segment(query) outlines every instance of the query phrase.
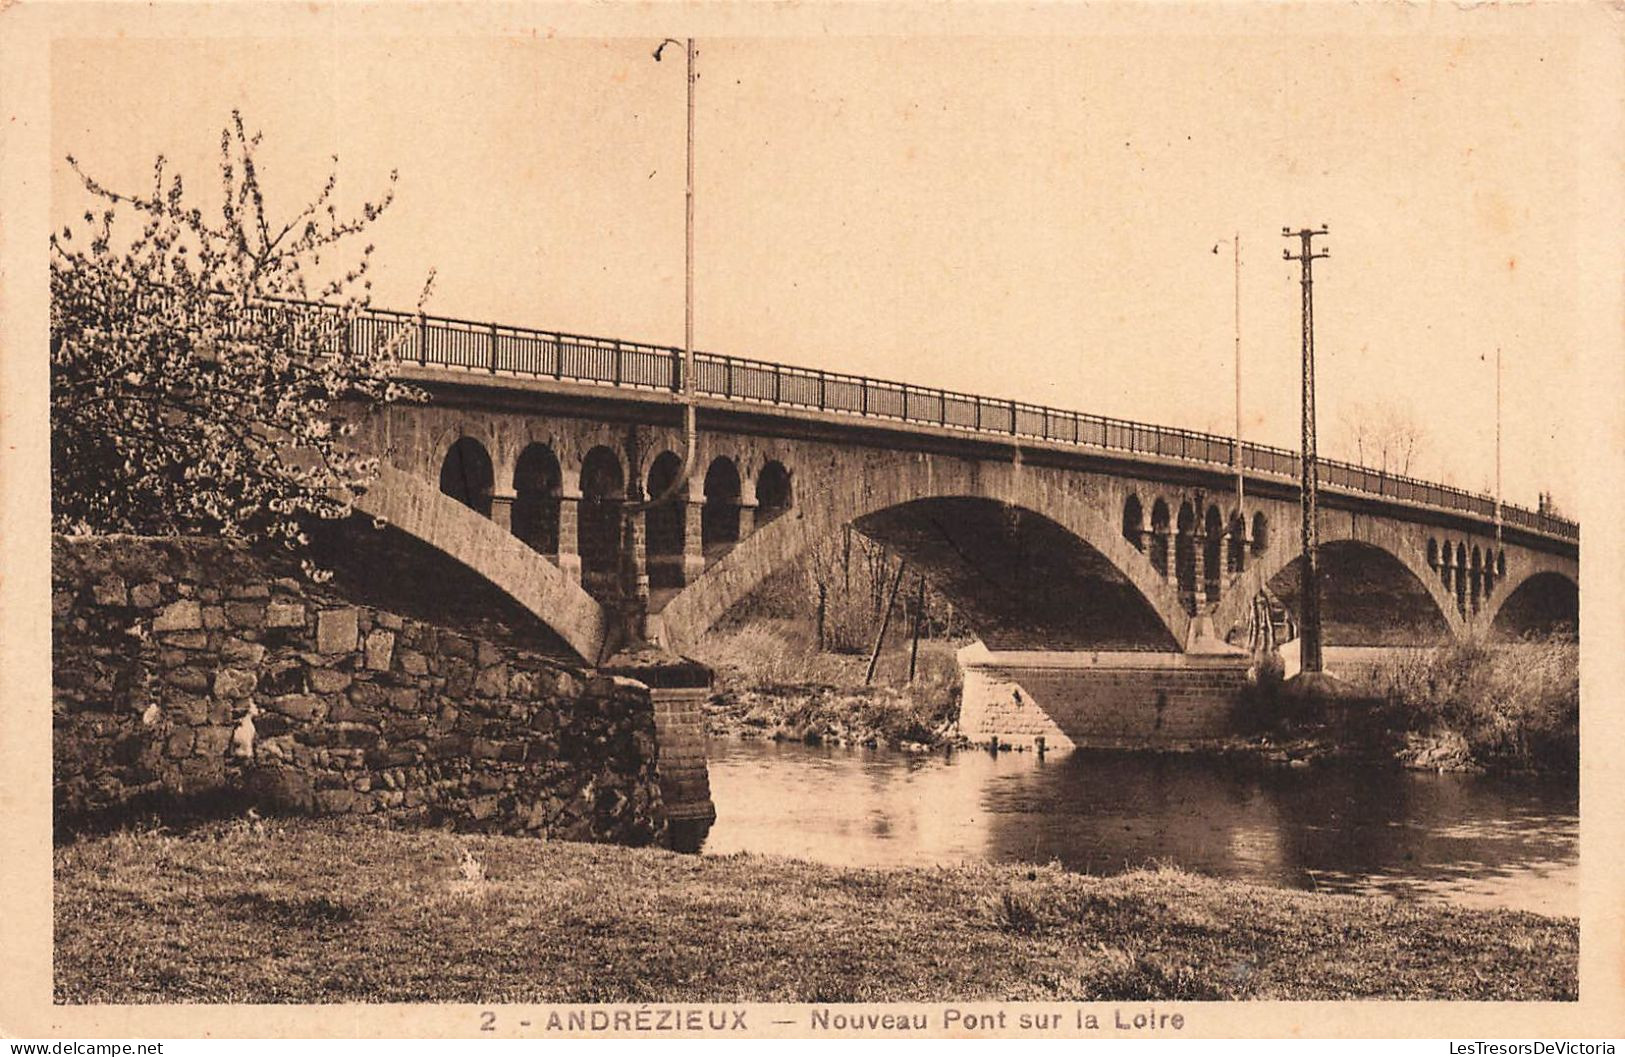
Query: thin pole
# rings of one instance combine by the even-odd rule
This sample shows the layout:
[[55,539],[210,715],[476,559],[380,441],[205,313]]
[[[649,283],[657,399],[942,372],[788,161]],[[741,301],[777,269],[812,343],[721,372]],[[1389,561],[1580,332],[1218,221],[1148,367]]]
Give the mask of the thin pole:
[[1284,259],[1301,261],[1302,378],[1301,495],[1302,582],[1300,604],[1300,673],[1318,673],[1323,670],[1318,565],[1318,466],[1316,446],[1312,279],[1312,260],[1329,255],[1324,251],[1317,253],[1312,248],[1312,237],[1327,234],[1324,224],[1320,229],[1283,230],[1283,237],[1300,239],[1299,255],[1283,249]]
[[1236,479],[1236,501],[1242,536],[1245,537],[1247,525],[1244,502],[1244,477],[1242,447],[1242,380],[1240,312],[1240,272],[1241,268],[1239,230],[1233,237],[1234,269],[1234,316],[1235,342],[1234,346],[1235,390],[1235,428],[1233,454]]
[[1495,373],[1496,421],[1495,448],[1495,518],[1496,540],[1498,547],[1502,541],[1503,511],[1502,470],[1502,349],[1498,344],[1496,352]]
[[900,561],[898,569],[891,585],[881,625],[875,640],[865,677],[865,686],[871,685],[873,680],[882,646],[888,629],[900,584],[903,578],[906,567],[906,561]]
[[685,224],[685,308],[684,375],[685,391],[692,395],[693,387],[694,254],[694,148],[696,55],[693,37],[685,40],[686,66],[686,141]]
[[924,613],[925,595],[925,582],[922,574],[917,579],[917,590],[913,626],[908,678],[908,683],[912,684],[916,678],[918,651]]

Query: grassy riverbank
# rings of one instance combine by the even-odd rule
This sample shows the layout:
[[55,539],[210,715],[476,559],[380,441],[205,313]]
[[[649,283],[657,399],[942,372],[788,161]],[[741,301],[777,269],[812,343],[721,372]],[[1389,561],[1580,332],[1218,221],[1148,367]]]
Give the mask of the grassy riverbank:
[[1318,895],[1216,881],[1169,870],[1094,879],[1049,868],[974,866],[932,869],[850,870],[757,856],[691,857],[653,850],[377,828],[357,821],[219,822],[185,835],[125,833],[68,844],[55,850],[55,995],[63,1002],[627,1001],[872,1001],[1000,999],[1573,999],[1577,990],[1577,923],[1521,913],[1470,911],[1359,897]]

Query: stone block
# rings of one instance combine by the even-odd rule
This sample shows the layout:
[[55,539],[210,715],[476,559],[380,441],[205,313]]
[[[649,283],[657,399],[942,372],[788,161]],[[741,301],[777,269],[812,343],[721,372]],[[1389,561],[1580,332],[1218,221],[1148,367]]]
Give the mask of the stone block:
[[263,626],[265,621],[265,607],[259,603],[246,601],[232,601],[226,603],[224,607],[226,618],[232,626],[240,628],[258,628]]
[[208,691],[210,684],[209,676],[203,671],[197,668],[188,666],[174,669],[166,673],[165,680],[172,685],[188,690],[199,692]]
[[197,729],[194,750],[197,755],[210,756],[223,756],[230,742],[232,728],[227,726],[205,726]]
[[156,632],[202,629],[201,605],[196,600],[179,600],[167,606],[154,618],[152,630]]
[[401,669],[408,674],[420,676],[427,674],[428,670],[427,660],[423,654],[417,651],[403,650],[399,656]]
[[342,814],[352,810],[357,800],[357,794],[351,789],[343,788],[341,789],[325,789],[316,791],[315,796],[316,811],[325,814]]
[[234,599],[251,600],[262,600],[270,597],[269,587],[264,582],[251,582],[251,583],[235,585],[228,589],[229,596]]
[[339,693],[349,687],[354,679],[350,673],[328,668],[314,668],[309,670],[308,678],[312,691],[323,694]]
[[209,721],[210,703],[208,699],[190,694],[172,695],[165,703],[165,708],[178,718],[193,726],[201,725]]
[[328,710],[327,721],[338,723],[355,723],[377,725],[381,718],[380,714],[370,709],[359,706],[341,697],[335,699]]
[[305,689],[305,669],[299,662],[291,660],[283,661],[264,669],[259,681],[259,689],[265,694],[276,696],[300,692]]
[[376,628],[367,634],[365,642],[365,664],[367,668],[379,671],[387,671],[391,666],[395,642],[395,636],[393,632]]
[[[260,802],[279,809],[304,812],[311,810],[314,803],[314,784],[310,774],[284,767],[258,767],[250,771],[246,778],[247,790]],[[281,744],[262,743],[262,750],[279,754],[286,753]]]
[[498,664],[481,670],[474,683],[474,692],[478,695],[484,697],[500,697],[505,695],[508,689],[508,670],[506,665]]
[[357,611],[353,608],[346,608],[322,610],[317,615],[317,649],[319,653],[328,654],[349,652],[356,649],[358,638]]
[[439,651],[447,656],[467,660],[473,660],[476,653],[474,644],[466,638],[448,633],[442,632],[437,636]]
[[252,671],[236,668],[223,668],[216,672],[214,680],[214,692],[217,697],[228,699],[242,698],[252,694],[258,683],[258,678]]
[[180,728],[171,732],[165,741],[165,754],[172,759],[178,759],[190,755],[194,742],[194,735],[191,728]]
[[204,631],[200,630],[169,632],[161,634],[160,641],[167,646],[173,647],[184,650],[200,650],[206,648],[208,644],[208,636]]
[[392,613],[380,611],[376,615],[378,625],[383,628],[398,631],[402,629],[404,623],[401,617]]
[[306,620],[305,608],[302,604],[292,603],[272,602],[265,609],[265,626],[270,628],[303,627]]
[[204,627],[213,631],[227,627],[228,623],[223,606],[216,605],[203,605],[202,610],[202,618]]
[[353,684],[349,691],[349,699],[358,706],[375,709],[384,707],[388,701],[388,691],[383,687],[369,681],[364,681]]
[[225,660],[232,660],[253,667],[265,659],[265,648],[256,642],[252,642],[233,636],[219,644],[219,654]]
[[390,707],[400,711],[411,712],[416,711],[419,703],[419,691],[412,687],[398,687],[390,689],[388,697]]
[[122,578],[115,575],[109,574],[94,584],[92,588],[92,596],[97,605],[126,607],[129,603],[126,585]]
[[161,603],[162,597],[160,586],[154,582],[147,582],[134,586],[130,592],[131,604],[137,608],[148,609],[155,608]]
[[310,721],[317,715],[321,705],[320,699],[310,694],[290,694],[269,699],[266,706],[271,710],[300,721]]

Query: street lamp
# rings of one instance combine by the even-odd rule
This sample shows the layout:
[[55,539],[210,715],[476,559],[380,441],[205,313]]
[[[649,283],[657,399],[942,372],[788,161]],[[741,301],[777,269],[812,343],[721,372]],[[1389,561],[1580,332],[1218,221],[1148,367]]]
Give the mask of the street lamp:
[[[631,596],[633,604],[625,608],[628,637],[635,640],[648,639],[650,584],[646,564],[639,564],[627,543],[634,538],[634,518],[641,516],[651,508],[672,501],[689,480],[693,472],[697,456],[697,422],[696,418],[693,343],[694,292],[694,151],[696,52],[693,39],[665,38],[652,51],[652,58],[659,63],[668,44],[684,47],[686,62],[685,196],[685,237],[684,336],[683,355],[675,385],[684,408],[685,456],[680,469],[659,495],[640,502],[629,502],[622,505],[623,568],[632,582]],[[641,486],[633,485],[634,475],[628,475],[629,497],[641,494]]]
[[1216,255],[1221,244],[1229,242],[1233,249],[1234,291],[1233,319],[1234,323],[1234,358],[1235,429],[1232,447],[1233,464],[1234,468],[1237,515],[1241,522],[1243,538],[1246,534],[1246,517],[1244,503],[1244,470],[1242,450],[1242,386],[1240,312],[1240,239],[1238,230],[1231,239],[1222,239],[1215,243],[1212,252]]

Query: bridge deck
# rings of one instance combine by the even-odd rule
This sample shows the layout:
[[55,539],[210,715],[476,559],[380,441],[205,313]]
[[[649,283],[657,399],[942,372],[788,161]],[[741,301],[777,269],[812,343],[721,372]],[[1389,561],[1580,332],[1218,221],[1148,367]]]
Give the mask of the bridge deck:
[[[979,434],[1196,463],[1223,470],[1237,465],[1235,438],[959,392],[696,351],[694,389],[699,396],[733,402],[846,415]],[[424,367],[649,391],[680,391],[683,351],[672,347],[443,317],[368,308],[341,328],[338,308],[316,302],[286,302],[261,311],[314,313],[334,319],[331,339],[337,348],[392,341],[401,360]],[[1340,461],[1323,459],[1317,461],[1323,486],[1494,520],[1499,506],[1494,497]],[[1242,441],[1239,454],[1244,472],[1279,477],[1295,477],[1300,464],[1297,451]],[[1577,543],[1578,523],[1504,502],[1498,509],[1503,524]]]

